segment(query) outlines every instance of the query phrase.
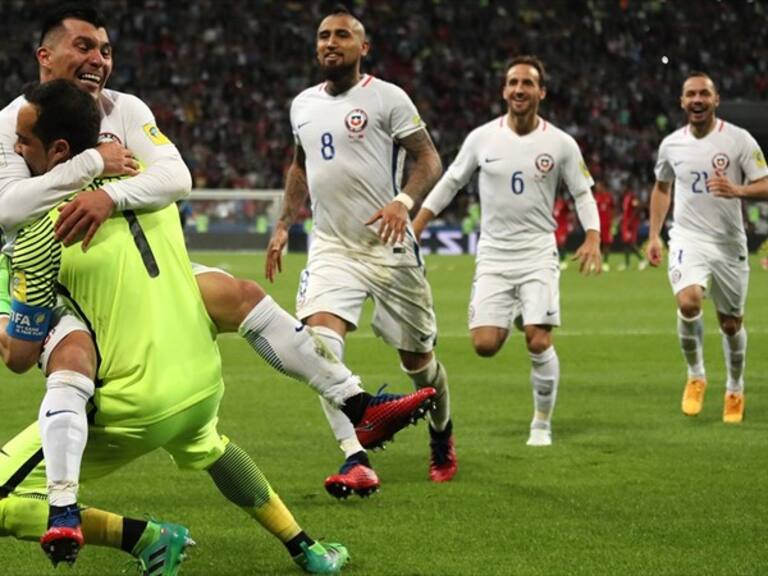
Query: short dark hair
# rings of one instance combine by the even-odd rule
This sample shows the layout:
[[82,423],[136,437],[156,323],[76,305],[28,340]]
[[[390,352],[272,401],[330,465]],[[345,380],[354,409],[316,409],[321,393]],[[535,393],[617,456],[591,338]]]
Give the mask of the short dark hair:
[[58,79],[47,82],[28,86],[24,93],[25,99],[37,109],[38,117],[32,132],[42,141],[47,150],[55,140],[63,139],[68,142],[73,156],[89,148],[95,147],[98,143],[101,121],[100,113],[94,98],[69,80]]
[[688,80],[692,78],[701,77],[708,79],[712,83],[717,93],[717,86],[711,76],[707,73],[699,70],[695,70],[688,73],[684,79],[683,84]]
[[93,25],[97,28],[106,28],[105,20],[102,15],[93,5],[81,2],[77,3],[71,2],[53,8],[47,12],[41,24],[39,44],[42,46],[46,38],[51,31],[61,26],[64,20],[68,18],[72,18],[84,21]]
[[543,88],[546,84],[546,76],[544,64],[538,57],[531,55],[521,55],[513,58],[508,65],[506,69],[505,74],[515,65],[523,64],[531,66],[537,70],[539,77],[539,86]]

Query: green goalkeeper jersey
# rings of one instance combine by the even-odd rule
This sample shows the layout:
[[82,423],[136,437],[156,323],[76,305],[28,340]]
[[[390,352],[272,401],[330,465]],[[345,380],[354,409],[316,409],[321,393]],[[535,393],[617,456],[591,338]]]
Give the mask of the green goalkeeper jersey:
[[139,213],[129,211],[116,214],[102,224],[85,254],[79,243],[67,248],[53,240],[57,209],[20,231],[15,241],[12,260],[14,299],[36,305],[52,305],[53,288],[90,329],[97,349],[99,365],[91,419],[96,425],[143,426],[168,417],[222,390],[221,363],[213,325],[206,312],[188,259],[176,206],[171,205],[158,211]]

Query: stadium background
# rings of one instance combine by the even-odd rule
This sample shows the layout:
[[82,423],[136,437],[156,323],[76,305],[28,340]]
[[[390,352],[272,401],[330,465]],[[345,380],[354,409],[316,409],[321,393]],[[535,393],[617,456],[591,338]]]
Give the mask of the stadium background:
[[[621,0],[565,1],[360,1],[348,3],[364,22],[373,45],[364,70],[401,85],[414,99],[447,166],[468,132],[474,127],[505,111],[499,93],[506,64],[513,54],[539,54],[548,68],[548,95],[541,114],[577,138],[595,179],[604,183],[620,205],[621,192],[630,187],[645,201],[652,185],[654,156],[660,140],[683,121],[678,102],[682,78],[691,70],[706,70],[718,82],[724,103],[722,114],[748,128],[768,150],[768,32],[765,3],[745,0],[697,2],[695,9],[679,2]],[[293,147],[288,115],[291,98],[318,79],[313,53],[314,34],[318,21],[336,2],[245,0],[202,0],[188,3],[160,0],[106,0],[98,4],[108,16],[110,37],[115,47],[115,66],[109,87],[137,94],[151,106],[163,131],[179,146],[193,174],[196,189],[280,189]],[[7,103],[37,74],[34,54],[41,8],[51,4],[34,0],[4,0],[0,5],[0,32],[6,43],[0,55],[0,103]],[[263,202],[248,200],[194,205],[188,213],[208,212],[197,224],[200,231],[256,232],[263,246],[269,219],[253,224],[268,206]],[[768,233],[768,204],[753,205],[747,215],[754,249]],[[462,193],[441,222],[460,226],[472,197]],[[226,238],[215,244],[225,248]]]
[[[664,269],[583,278],[571,269],[562,274],[564,325],[555,336],[563,369],[551,451],[532,451],[524,445],[531,407],[527,357],[520,336],[515,334],[498,358],[481,360],[472,353],[466,330],[466,307],[473,267],[472,257],[429,257],[427,261],[440,328],[439,353],[450,373],[461,469],[454,482],[438,487],[426,481],[427,441],[423,425],[405,432],[375,463],[383,482],[383,492],[366,501],[335,502],[322,490],[322,480],[340,460],[312,393],[267,368],[237,336],[220,337],[227,385],[220,427],[253,455],[310,533],[347,543],[354,559],[347,573],[362,576],[635,576],[758,576],[766,573],[765,519],[768,515],[765,472],[768,461],[768,290],[755,256],[748,305],[747,419],[741,427],[725,427],[720,420],[723,371],[719,332],[707,302],[705,344],[711,386],[702,416],[692,420],[679,415],[683,367],[674,330],[674,307]],[[617,196],[625,184],[646,195],[651,186],[654,150],[662,137],[683,119],[676,103],[684,71],[701,67],[712,73],[729,103],[744,97],[753,111],[741,124],[760,136],[768,114],[754,111],[764,105],[768,84],[765,6],[759,2],[367,2],[356,7],[375,43],[366,70],[404,85],[418,104],[447,163],[471,127],[504,110],[498,96],[504,64],[515,51],[537,52],[549,66],[550,92],[541,112],[578,138],[594,172]],[[152,105],[161,127],[180,146],[200,188],[280,188],[292,147],[287,115],[291,97],[316,78],[312,54],[315,25],[331,3],[103,1],[116,51],[112,87],[137,94]],[[181,573],[202,576],[299,574],[278,544],[225,503],[204,477],[176,472],[163,453],[155,453],[85,490],[86,502],[137,516],[147,514],[188,524],[199,544]],[[8,102],[37,74],[33,56],[42,1],[0,1],[0,104]],[[392,352],[372,335],[367,320],[348,342],[347,359],[371,389],[386,381],[395,392],[409,388]],[[37,371],[20,378],[0,368],[0,438],[8,439],[35,417],[44,386]],[[56,574],[36,546],[0,537],[0,573],[15,576]],[[264,282],[260,254],[194,253],[194,259]],[[122,573],[126,556],[88,546],[71,574],[101,576]],[[267,290],[290,311],[304,256],[289,255],[280,281]],[[251,225],[259,203],[245,200],[227,216],[233,225]],[[453,223],[461,220],[466,204],[454,206]]]

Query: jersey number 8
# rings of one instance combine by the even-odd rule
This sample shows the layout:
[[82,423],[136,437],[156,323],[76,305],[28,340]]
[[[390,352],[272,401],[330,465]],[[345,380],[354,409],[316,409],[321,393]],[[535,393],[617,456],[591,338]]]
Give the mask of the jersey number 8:
[[330,160],[334,158],[335,154],[335,149],[333,145],[333,137],[330,132],[326,132],[321,135],[321,154],[324,160]]

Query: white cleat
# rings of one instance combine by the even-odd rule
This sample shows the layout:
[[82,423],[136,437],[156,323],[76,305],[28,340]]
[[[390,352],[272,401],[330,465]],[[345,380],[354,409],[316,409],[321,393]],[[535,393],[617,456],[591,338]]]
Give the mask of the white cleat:
[[530,430],[530,434],[528,439],[526,445],[536,447],[551,446],[552,442],[551,429],[546,429],[534,428]]

